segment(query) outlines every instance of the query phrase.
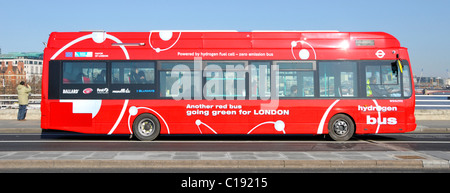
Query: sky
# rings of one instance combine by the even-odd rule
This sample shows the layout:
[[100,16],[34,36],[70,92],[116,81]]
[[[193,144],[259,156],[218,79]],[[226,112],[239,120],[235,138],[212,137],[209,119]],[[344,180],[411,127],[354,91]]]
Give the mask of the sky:
[[17,52],[42,52],[45,47],[43,42],[47,42],[49,34],[54,31],[64,32],[71,31],[93,30],[143,32],[153,30],[236,30],[240,31],[263,30],[338,30],[344,32],[384,31],[393,35],[400,41],[402,47],[408,47],[414,75],[448,77],[447,72],[450,67],[450,0],[375,0],[371,1],[361,0],[252,0],[110,0],[78,0],[74,1],[54,0],[0,0],[0,46],[2,53]]

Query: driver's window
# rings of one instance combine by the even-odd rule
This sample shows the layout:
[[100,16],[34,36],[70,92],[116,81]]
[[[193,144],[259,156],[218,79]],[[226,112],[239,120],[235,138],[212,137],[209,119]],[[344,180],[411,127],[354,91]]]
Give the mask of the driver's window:
[[378,63],[378,65],[366,65],[366,91],[367,97],[401,97],[400,86],[399,76],[398,69],[396,62],[388,63]]

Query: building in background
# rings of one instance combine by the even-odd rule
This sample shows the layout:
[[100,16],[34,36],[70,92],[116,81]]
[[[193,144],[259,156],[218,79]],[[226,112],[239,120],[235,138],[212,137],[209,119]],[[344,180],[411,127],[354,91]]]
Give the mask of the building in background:
[[20,81],[26,81],[33,88],[32,93],[40,93],[41,91],[42,68],[43,60],[43,53],[31,52],[18,52],[16,53],[0,54],[0,94],[17,94],[15,90]]
[[414,80],[416,87],[423,88],[436,88],[440,89],[445,87],[445,79],[441,77],[420,77],[414,76]]

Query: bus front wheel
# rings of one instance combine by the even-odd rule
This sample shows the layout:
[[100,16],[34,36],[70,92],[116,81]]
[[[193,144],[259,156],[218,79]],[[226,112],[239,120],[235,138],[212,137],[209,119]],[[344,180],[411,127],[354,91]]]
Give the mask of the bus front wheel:
[[353,121],[349,116],[342,114],[337,114],[331,118],[329,123],[328,125],[328,129],[329,135],[333,140],[338,141],[346,141],[350,139],[353,135],[355,131],[355,126]]
[[139,140],[144,141],[151,141],[155,139],[159,136],[160,132],[160,125],[159,121],[154,115],[150,114],[141,114],[134,120],[133,127],[133,133],[135,137]]

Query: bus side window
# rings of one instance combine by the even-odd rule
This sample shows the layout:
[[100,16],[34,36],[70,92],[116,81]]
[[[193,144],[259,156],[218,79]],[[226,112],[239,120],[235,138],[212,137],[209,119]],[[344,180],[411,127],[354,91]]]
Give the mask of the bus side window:
[[245,78],[246,80],[245,62],[233,61],[228,61],[224,62],[218,61],[207,61],[203,73],[206,79],[204,90],[204,97],[210,100],[215,99],[219,100],[228,99],[245,99],[246,95]]
[[316,69],[316,61],[304,61],[300,62],[296,61],[295,62],[289,61],[280,61],[275,63],[279,66],[278,67],[279,71],[277,75],[278,81],[278,97],[285,98],[294,98],[313,97],[315,96],[314,91],[314,81],[315,77],[314,72]]
[[115,84],[154,84],[155,80],[155,66],[154,62],[112,62],[112,83]]
[[259,97],[263,99],[267,99],[270,98],[271,94],[271,84],[270,77],[271,79],[270,68],[270,62],[263,62],[257,61],[259,62],[251,62],[250,69],[250,85],[249,90],[250,96],[251,98],[255,98]]
[[[102,73],[106,74],[106,63],[102,62],[63,62],[63,84],[106,84],[106,79],[102,77]],[[100,79],[103,80],[104,81],[100,81]]]
[[202,99],[202,74],[200,70],[194,70],[194,62],[172,61],[165,61],[159,63],[159,79],[160,89],[159,97],[171,97],[175,99],[195,99],[199,100]]
[[357,67],[356,62],[346,61],[335,61],[331,62],[319,62],[319,71],[320,97],[357,97],[358,90],[357,89]]

